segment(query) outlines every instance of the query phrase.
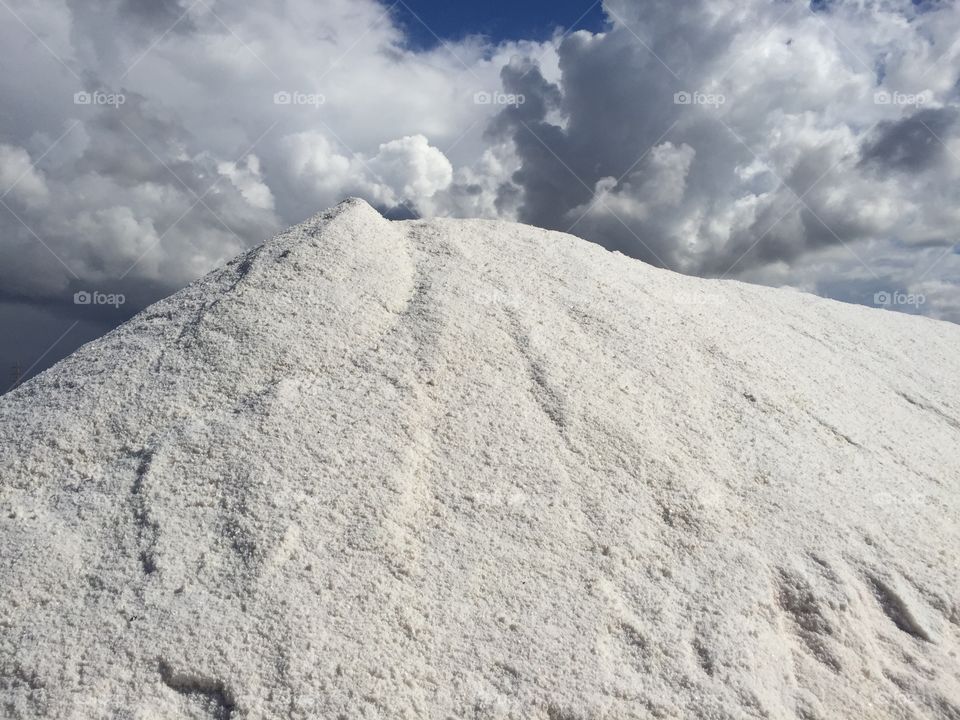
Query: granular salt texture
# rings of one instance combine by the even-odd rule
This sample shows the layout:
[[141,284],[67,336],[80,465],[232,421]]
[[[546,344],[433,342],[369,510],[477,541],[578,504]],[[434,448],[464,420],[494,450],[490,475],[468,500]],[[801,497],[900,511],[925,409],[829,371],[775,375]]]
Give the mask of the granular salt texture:
[[647,266],[563,234],[499,222],[446,220],[390,222],[354,199],[285,233],[146,311],[0,400],[0,714],[7,718],[231,718],[805,718],[959,718],[960,693],[960,328],[941,322],[833,302],[795,292],[691,278]]

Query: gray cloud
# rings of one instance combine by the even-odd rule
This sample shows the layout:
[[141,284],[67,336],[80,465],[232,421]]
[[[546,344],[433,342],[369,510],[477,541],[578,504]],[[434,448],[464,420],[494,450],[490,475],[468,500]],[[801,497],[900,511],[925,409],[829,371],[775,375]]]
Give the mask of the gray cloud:
[[[502,71],[506,89],[528,94],[525,107],[503,109],[493,128],[511,137],[521,162],[509,192],[520,196],[520,220],[574,233],[652,263],[687,272],[711,276],[743,275],[832,293],[843,282],[827,275],[812,287],[802,271],[790,276],[763,269],[786,263],[793,266],[837,246],[869,267],[870,243],[890,238],[946,248],[958,241],[950,217],[935,210],[940,202],[958,203],[956,154],[944,145],[955,141],[956,72],[942,56],[959,21],[956,5],[918,8],[908,3],[833,3],[816,8],[816,16],[800,6],[764,3],[710,3],[688,0],[680,3],[606,3],[615,23],[606,35],[572,34],[558,48],[561,79],[551,84],[527,65],[518,62]],[[891,181],[876,169],[910,170],[913,182]],[[940,107],[903,106],[900,99],[917,96]],[[907,22],[916,34],[897,36]],[[885,80],[874,68],[885,67]]]
[[193,24],[186,15],[187,8],[177,0],[122,0],[119,6],[119,15],[126,17],[131,17],[163,32],[168,30],[181,32],[188,31]]
[[923,109],[910,116],[900,120],[883,122],[878,126],[876,136],[866,142],[863,152],[864,163],[872,163],[880,167],[919,173],[938,163],[950,160],[948,148],[943,143],[942,138],[950,138],[957,121],[957,109],[952,107]]

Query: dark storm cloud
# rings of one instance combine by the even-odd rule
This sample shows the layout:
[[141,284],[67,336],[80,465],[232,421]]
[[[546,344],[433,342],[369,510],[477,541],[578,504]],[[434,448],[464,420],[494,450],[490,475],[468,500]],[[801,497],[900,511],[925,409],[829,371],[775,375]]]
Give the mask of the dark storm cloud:
[[92,114],[84,126],[90,138],[88,148],[72,170],[81,174],[94,173],[128,183],[155,183],[163,185],[182,182],[196,192],[202,188],[197,176],[201,172],[209,173],[210,168],[200,168],[192,159],[183,157],[183,150],[192,145],[192,138],[174,119],[157,115],[157,108],[148,109],[146,97],[121,89],[126,100],[123,105]]
[[[539,69],[527,59],[507,66],[500,72],[506,93],[523,98],[523,104],[508,106],[491,124],[489,131],[493,137],[509,137],[523,165],[512,177],[513,182],[523,190],[524,201],[521,212],[521,220],[544,227],[557,227],[557,209],[574,206],[590,196],[590,188],[576,182],[582,168],[565,166],[565,162],[572,162],[576,165],[578,159],[569,144],[569,136],[556,126],[546,121],[548,112],[559,108],[562,96],[559,88],[544,79]],[[515,191],[509,186],[502,186],[498,200],[504,204]]]
[[10,389],[15,373],[25,377],[30,377],[50,366],[72,349],[97,338],[116,326],[118,318],[114,317],[99,319],[68,318],[62,315],[58,307],[30,302],[10,302],[0,299],[0,395]]
[[120,4],[120,14],[125,15],[130,15],[150,22],[165,28],[178,19],[184,12],[185,8],[176,0],[123,0]]
[[943,141],[950,137],[957,123],[958,111],[954,107],[925,109],[899,121],[883,123],[879,125],[875,136],[866,142],[863,151],[863,161],[883,169],[893,169],[919,173],[949,158],[949,153]]
[[186,6],[177,0],[122,0],[119,6],[119,12],[121,16],[163,31],[180,32],[187,32],[195,28],[186,11],[191,2]]

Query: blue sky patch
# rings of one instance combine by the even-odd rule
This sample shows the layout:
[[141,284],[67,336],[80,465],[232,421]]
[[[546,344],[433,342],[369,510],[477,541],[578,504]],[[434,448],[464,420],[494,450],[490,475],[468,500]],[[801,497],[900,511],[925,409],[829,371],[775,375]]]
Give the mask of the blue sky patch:
[[450,2],[445,0],[402,0],[393,7],[392,16],[406,29],[412,46],[418,49],[429,49],[439,44],[439,38],[445,41],[457,40],[469,35],[481,34],[496,42],[521,39],[548,40],[557,27],[598,31],[604,28],[604,15],[601,2],[586,0],[489,0],[483,3]]

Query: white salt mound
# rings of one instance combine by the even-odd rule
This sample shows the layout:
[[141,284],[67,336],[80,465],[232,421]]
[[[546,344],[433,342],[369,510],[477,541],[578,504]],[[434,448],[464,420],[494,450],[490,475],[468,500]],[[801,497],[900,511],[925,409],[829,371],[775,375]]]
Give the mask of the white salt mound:
[[7,718],[231,718],[542,718],[960,718],[960,327],[761,287],[690,278],[649,267],[569,236],[508,223],[449,220],[390,222],[354,199],[291,230],[148,310],[0,401],[0,716]]

